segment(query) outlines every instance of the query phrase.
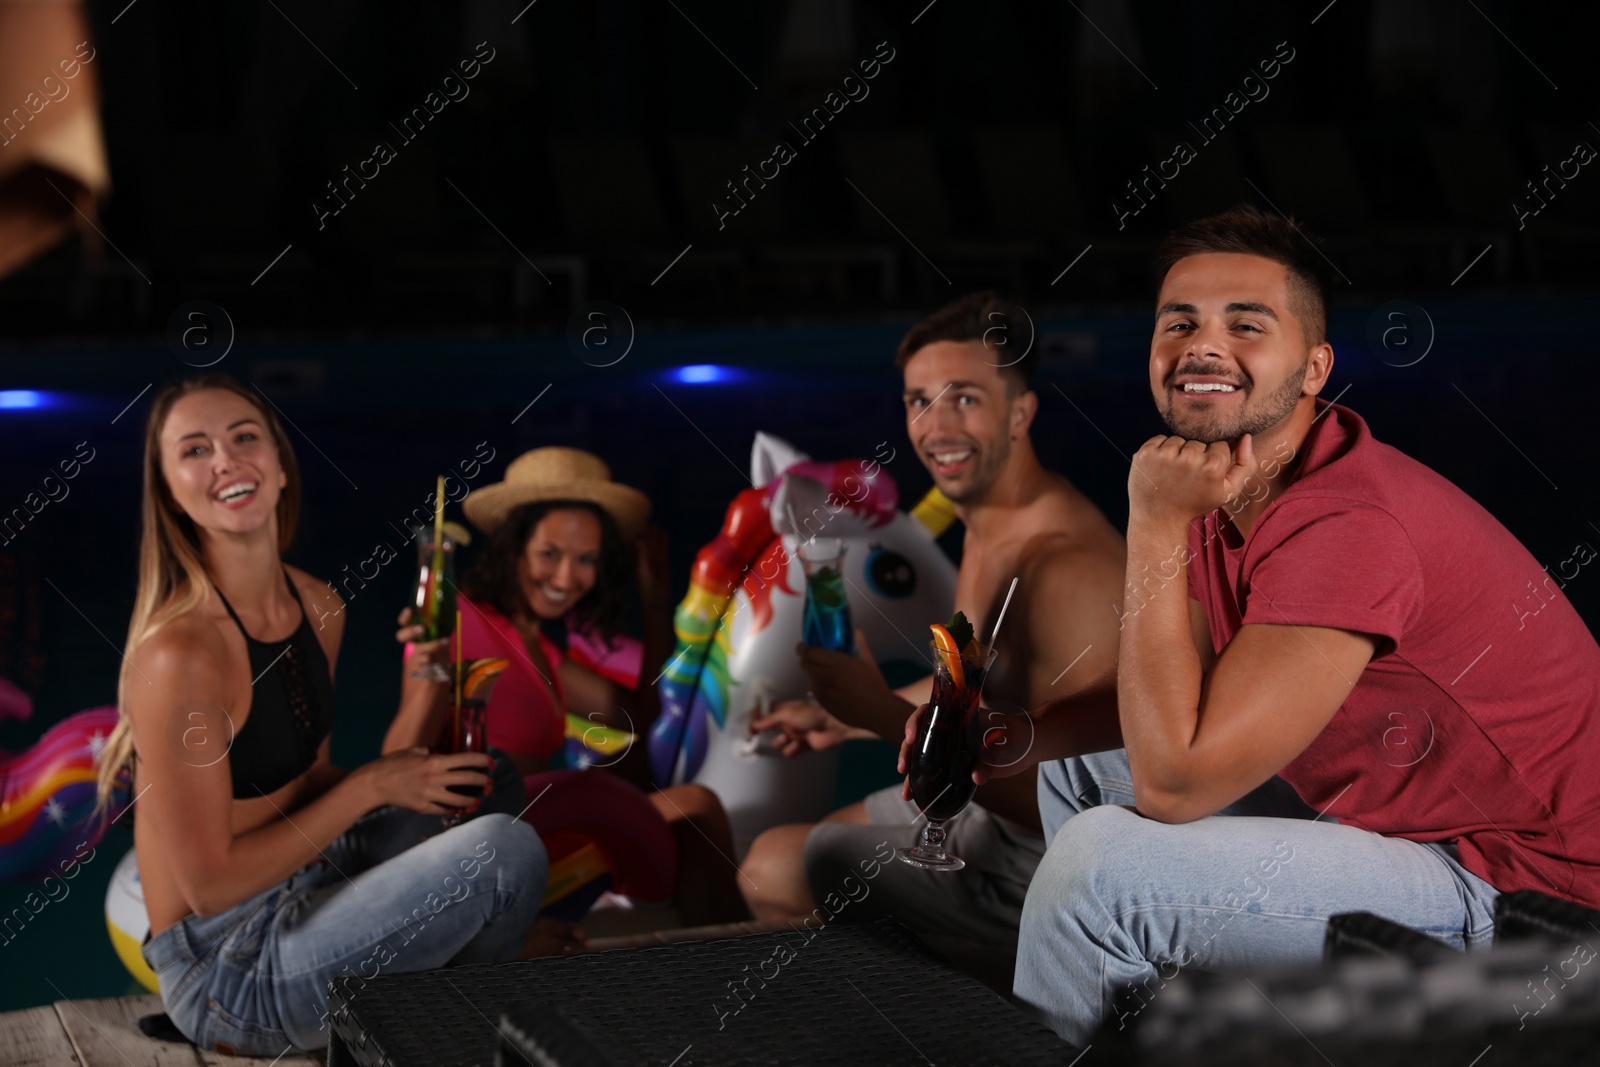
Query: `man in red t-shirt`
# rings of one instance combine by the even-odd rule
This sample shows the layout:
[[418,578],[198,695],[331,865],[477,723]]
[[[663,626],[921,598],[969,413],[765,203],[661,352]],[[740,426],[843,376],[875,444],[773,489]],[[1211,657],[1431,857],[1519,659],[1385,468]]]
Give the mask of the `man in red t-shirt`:
[[1117,667],[1093,689],[1040,708],[1013,728],[1037,733],[1029,757],[994,774],[1040,761],[1040,809],[1050,847],[1028,890],[1014,992],[1064,1038],[1081,1046],[1121,1003],[1124,1025],[1181,967],[1252,973],[1267,965],[1317,961],[1330,914],[1369,910],[1464,948],[1489,943],[1497,892],[1528,888],[1600,907],[1600,648],[1547,572],[1493,516],[1444,478],[1374,438],[1354,411],[1320,399],[1335,361],[1325,335],[1326,284],[1315,248],[1281,218],[1246,206],[1175,230],[1156,257],[1162,278],[1150,358],[1151,389],[1172,436],[1152,438],[1132,457],[1128,558]]

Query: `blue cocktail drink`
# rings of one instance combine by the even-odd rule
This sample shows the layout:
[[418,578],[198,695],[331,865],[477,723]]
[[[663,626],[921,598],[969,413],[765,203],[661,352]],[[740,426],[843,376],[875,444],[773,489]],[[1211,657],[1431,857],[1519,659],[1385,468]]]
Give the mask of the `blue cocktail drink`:
[[806,582],[802,640],[808,645],[851,654],[855,652],[854,631],[843,574],[846,547],[839,538],[816,538],[798,545],[797,552],[804,567]]

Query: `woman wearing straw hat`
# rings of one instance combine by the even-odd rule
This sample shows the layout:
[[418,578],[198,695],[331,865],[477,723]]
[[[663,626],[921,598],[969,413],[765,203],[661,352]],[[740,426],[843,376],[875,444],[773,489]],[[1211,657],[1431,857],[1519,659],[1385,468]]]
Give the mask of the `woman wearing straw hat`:
[[[747,917],[736,883],[730,825],[715,793],[693,784],[652,791],[643,745],[632,745],[603,769],[546,773],[550,759],[565,743],[568,715],[644,738],[660,709],[655,683],[674,640],[664,530],[649,524],[650,502],[643,492],[611,480],[609,467],[595,455],[574,448],[548,447],[526,452],[508,464],[504,480],[471,492],[462,503],[469,522],[489,536],[481,557],[461,581],[462,656],[504,656],[511,664],[498,681],[487,710],[488,744],[506,754],[530,778],[528,796],[537,800],[526,817],[544,834],[594,828],[596,814],[625,840],[607,854],[626,868],[618,872],[619,891],[658,900],[674,895],[688,925]],[[430,680],[425,666],[450,655],[445,641],[414,645],[403,685],[438,689],[434,699],[406,699],[383,746],[388,750],[426,742],[436,736],[445,711],[444,686]],[[642,644],[620,637],[629,613],[629,571],[637,582],[644,632]],[[423,632],[402,612],[399,640],[416,641]]]

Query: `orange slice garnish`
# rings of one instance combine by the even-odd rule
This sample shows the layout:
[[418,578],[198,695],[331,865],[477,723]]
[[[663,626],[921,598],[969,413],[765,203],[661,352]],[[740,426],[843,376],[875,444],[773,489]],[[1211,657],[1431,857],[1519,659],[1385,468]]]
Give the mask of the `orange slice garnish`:
[[464,681],[465,697],[474,698],[508,666],[509,661],[505,659],[485,659],[474,661]]
[[933,633],[935,646],[951,674],[953,682],[958,689],[964,688],[965,682],[961,654],[953,636],[946,627],[940,624],[931,624],[930,628]]

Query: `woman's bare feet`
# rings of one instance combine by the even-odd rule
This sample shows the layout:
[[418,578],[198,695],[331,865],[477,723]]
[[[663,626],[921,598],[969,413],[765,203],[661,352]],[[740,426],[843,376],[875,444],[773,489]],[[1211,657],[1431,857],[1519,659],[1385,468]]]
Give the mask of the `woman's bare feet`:
[[587,946],[587,939],[581,925],[547,917],[537,918],[526,935],[522,960],[544,956],[573,954],[584,950]]

